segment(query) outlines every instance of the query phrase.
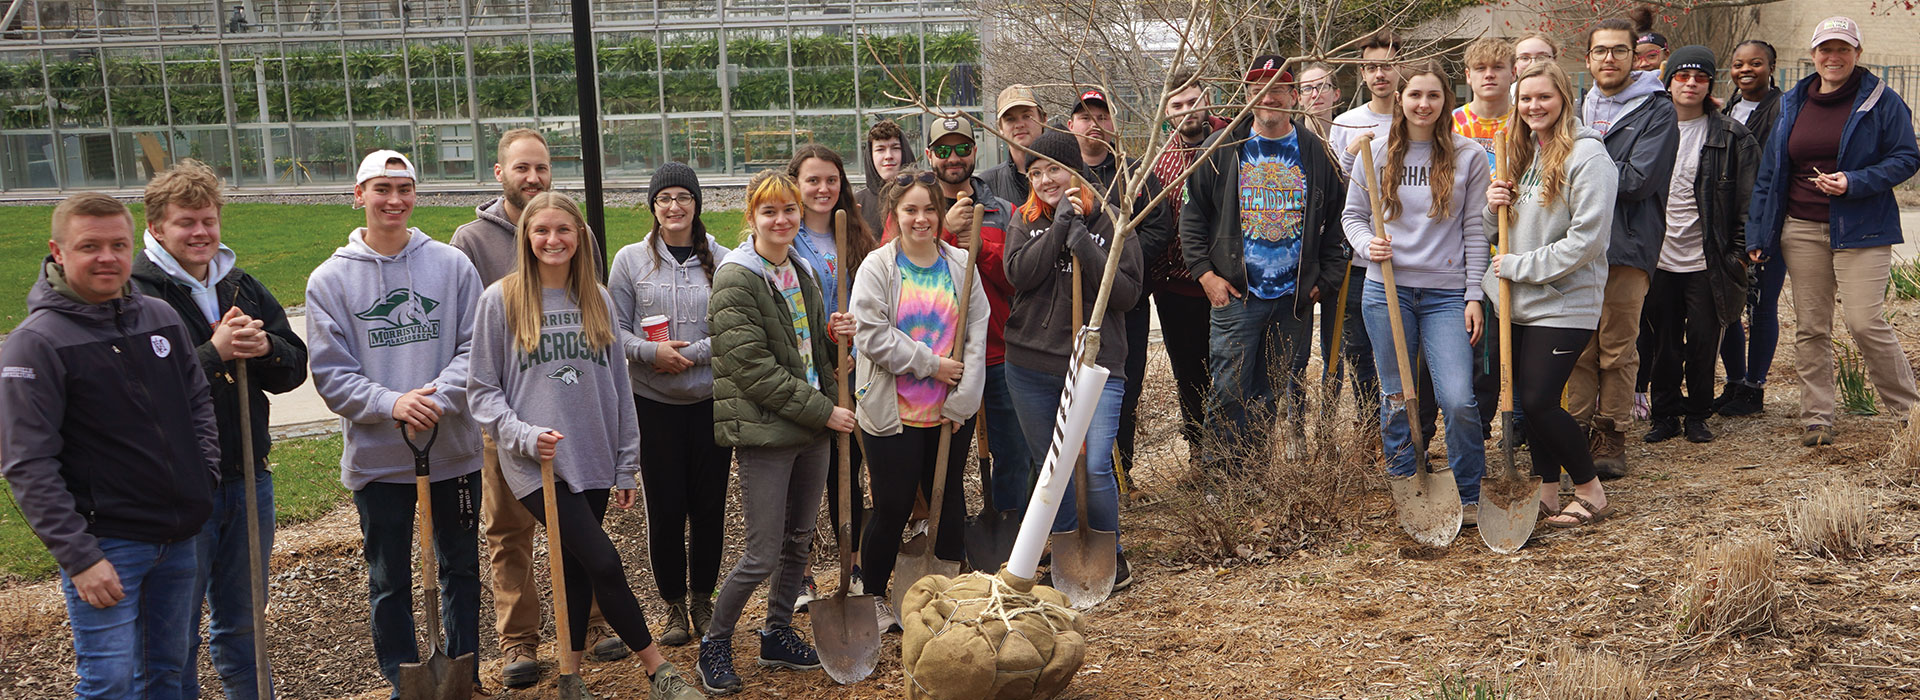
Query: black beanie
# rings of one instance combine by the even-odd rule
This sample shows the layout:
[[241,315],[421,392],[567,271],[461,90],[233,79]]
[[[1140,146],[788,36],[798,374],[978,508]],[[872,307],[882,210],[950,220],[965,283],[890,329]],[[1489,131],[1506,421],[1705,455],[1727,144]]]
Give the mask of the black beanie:
[[[1069,133],[1048,129],[1027,147],[1042,156],[1049,158],[1079,173],[1085,171],[1086,167],[1081,154],[1077,138]],[[1029,162],[1029,168],[1033,163]]]
[[696,217],[702,213],[703,195],[696,172],[686,164],[675,161],[668,161],[657,168],[653,174],[648,187],[648,203],[650,212],[656,207],[652,199],[662,190],[672,187],[682,187],[688,190],[694,200],[694,213]]
[[1717,77],[1715,56],[1709,48],[1701,45],[1688,45],[1675,50],[1667,59],[1663,76],[1663,84],[1670,85],[1673,77],[1680,70],[1690,69],[1702,71],[1712,78]]

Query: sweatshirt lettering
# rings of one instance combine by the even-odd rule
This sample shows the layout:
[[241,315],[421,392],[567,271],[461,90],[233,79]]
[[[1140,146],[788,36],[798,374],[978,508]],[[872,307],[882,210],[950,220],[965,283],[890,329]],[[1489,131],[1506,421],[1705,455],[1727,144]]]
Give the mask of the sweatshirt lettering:
[[[517,351],[517,370],[524,372],[534,366],[550,362],[578,360],[589,361],[606,367],[610,348],[604,348],[597,352],[592,350],[583,333],[578,330],[544,332],[538,345],[533,352]],[[571,316],[577,322],[580,314],[576,311],[546,313],[547,323],[552,324],[555,316]]]

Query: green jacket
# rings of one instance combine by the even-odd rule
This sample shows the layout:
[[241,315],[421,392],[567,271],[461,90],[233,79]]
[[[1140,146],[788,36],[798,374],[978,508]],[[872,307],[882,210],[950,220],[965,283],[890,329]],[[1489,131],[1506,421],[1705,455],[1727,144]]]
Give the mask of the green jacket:
[[822,437],[835,403],[836,381],[833,347],[826,339],[827,320],[821,290],[810,267],[795,255],[788,258],[795,266],[813,335],[812,350],[820,388],[809,385],[786,299],[775,288],[749,238],[727,255],[715,271],[709,310],[714,376],[714,437],[718,445],[733,447],[789,447],[807,445]]

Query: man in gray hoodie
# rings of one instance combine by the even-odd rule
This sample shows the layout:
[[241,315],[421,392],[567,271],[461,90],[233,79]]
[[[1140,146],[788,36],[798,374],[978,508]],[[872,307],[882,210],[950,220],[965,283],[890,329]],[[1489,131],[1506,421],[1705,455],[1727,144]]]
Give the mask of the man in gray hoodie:
[[341,460],[342,482],[353,494],[363,534],[375,651],[383,676],[397,691],[399,664],[418,661],[411,602],[415,491],[413,453],[403,441],[402,429],[431,444],[430,481],[447,653],[455,657],[477,651],[479,606],[477,531],[481,437],[466,402],[471,334],[482,286],[472,264],[456,250],[407,225],[414,206],[416,171],[403,154],[384,150],[371,152],[360,165],[354,192],[356,205],[366,207],[366,223],[311,274],[306,287],[308,338],[314,387],[332,411],[340,416],[346,445]]
[[1587,66],[1595,81],[1582,103],[1585,124],[1599,132],[1620,174],[1608,253],[1608,272],[1601,319],[1594,337],[1581,356],[1568,383],[1568,405],[1576,420],[1590,427],[1596,469],[1603,477],[1616,478],[1626,475],[1624,429],[1632,410],[1634,384],[1640,360],[1636,347],[1643,304],[1665,235],[1665,207],[1678,144],[1677,114],[1657,72],[1630,72],[1635,37],[1632,23],[1618,18],[1600,21],[1587,33]]

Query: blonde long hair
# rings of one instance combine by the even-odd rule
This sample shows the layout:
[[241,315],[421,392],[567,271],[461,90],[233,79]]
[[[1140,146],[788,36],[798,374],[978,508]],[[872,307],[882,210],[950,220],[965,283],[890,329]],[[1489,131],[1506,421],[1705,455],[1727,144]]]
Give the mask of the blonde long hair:
[[588,345],[593,351],[601,351],[613,344],[614,336],[611,314],[603,297],[597,271],[600,258],[596,243],[576,203],[564,194],[550,191],[535,195],[524,208],[516,227],[517,264],[514,271],[501,279],[505,319],[515,343],[523,352],[532,353],[539,347],[544,319],[539,267],[540,263],[533,251],[529,223],[537,213],[550,209],[558,209],[572,217],[578,232],[579,243],[570,262],[566,285],[568,296],[580,308],[582,332]]
[[1551,206],[1558,200],[1566,186],[1565,163],[1573,148],[1577,131],[1577,120],[1572,117],[1573,89],[1569,76],[1553,61],[1533,63],[1516,81],[1516,85],[1529,78],[1544,76],[1549,78],[1560,99],[1560,115],[1549,133],[1537,135],[1517,113],[1507,129],[1507,151],[1509,155],[1509,177],[1517,181],[1533,166],[1537,154],[1542,206]]
[[[1410,66],[1401,73],[1397,93],[1403,96],[1413,78],[1428,75],[1436,77],[1442,87],[1442,107],[1439,118],[1434,125],[1429,180],[1432,201],[1427,216],[1438,219],[1450,216],[1454,172],[1455,148],[1450,120],[1456,105],[1451,83],[1444,69],[1436,61]],[[1396,221],[1402,213],[1399,195],[1400,173],[1411,144],[1410,130],[1405,116],[1404,97],[1396,105],[1388,136],[1387,158],[1380,168],[1384,221]]]

